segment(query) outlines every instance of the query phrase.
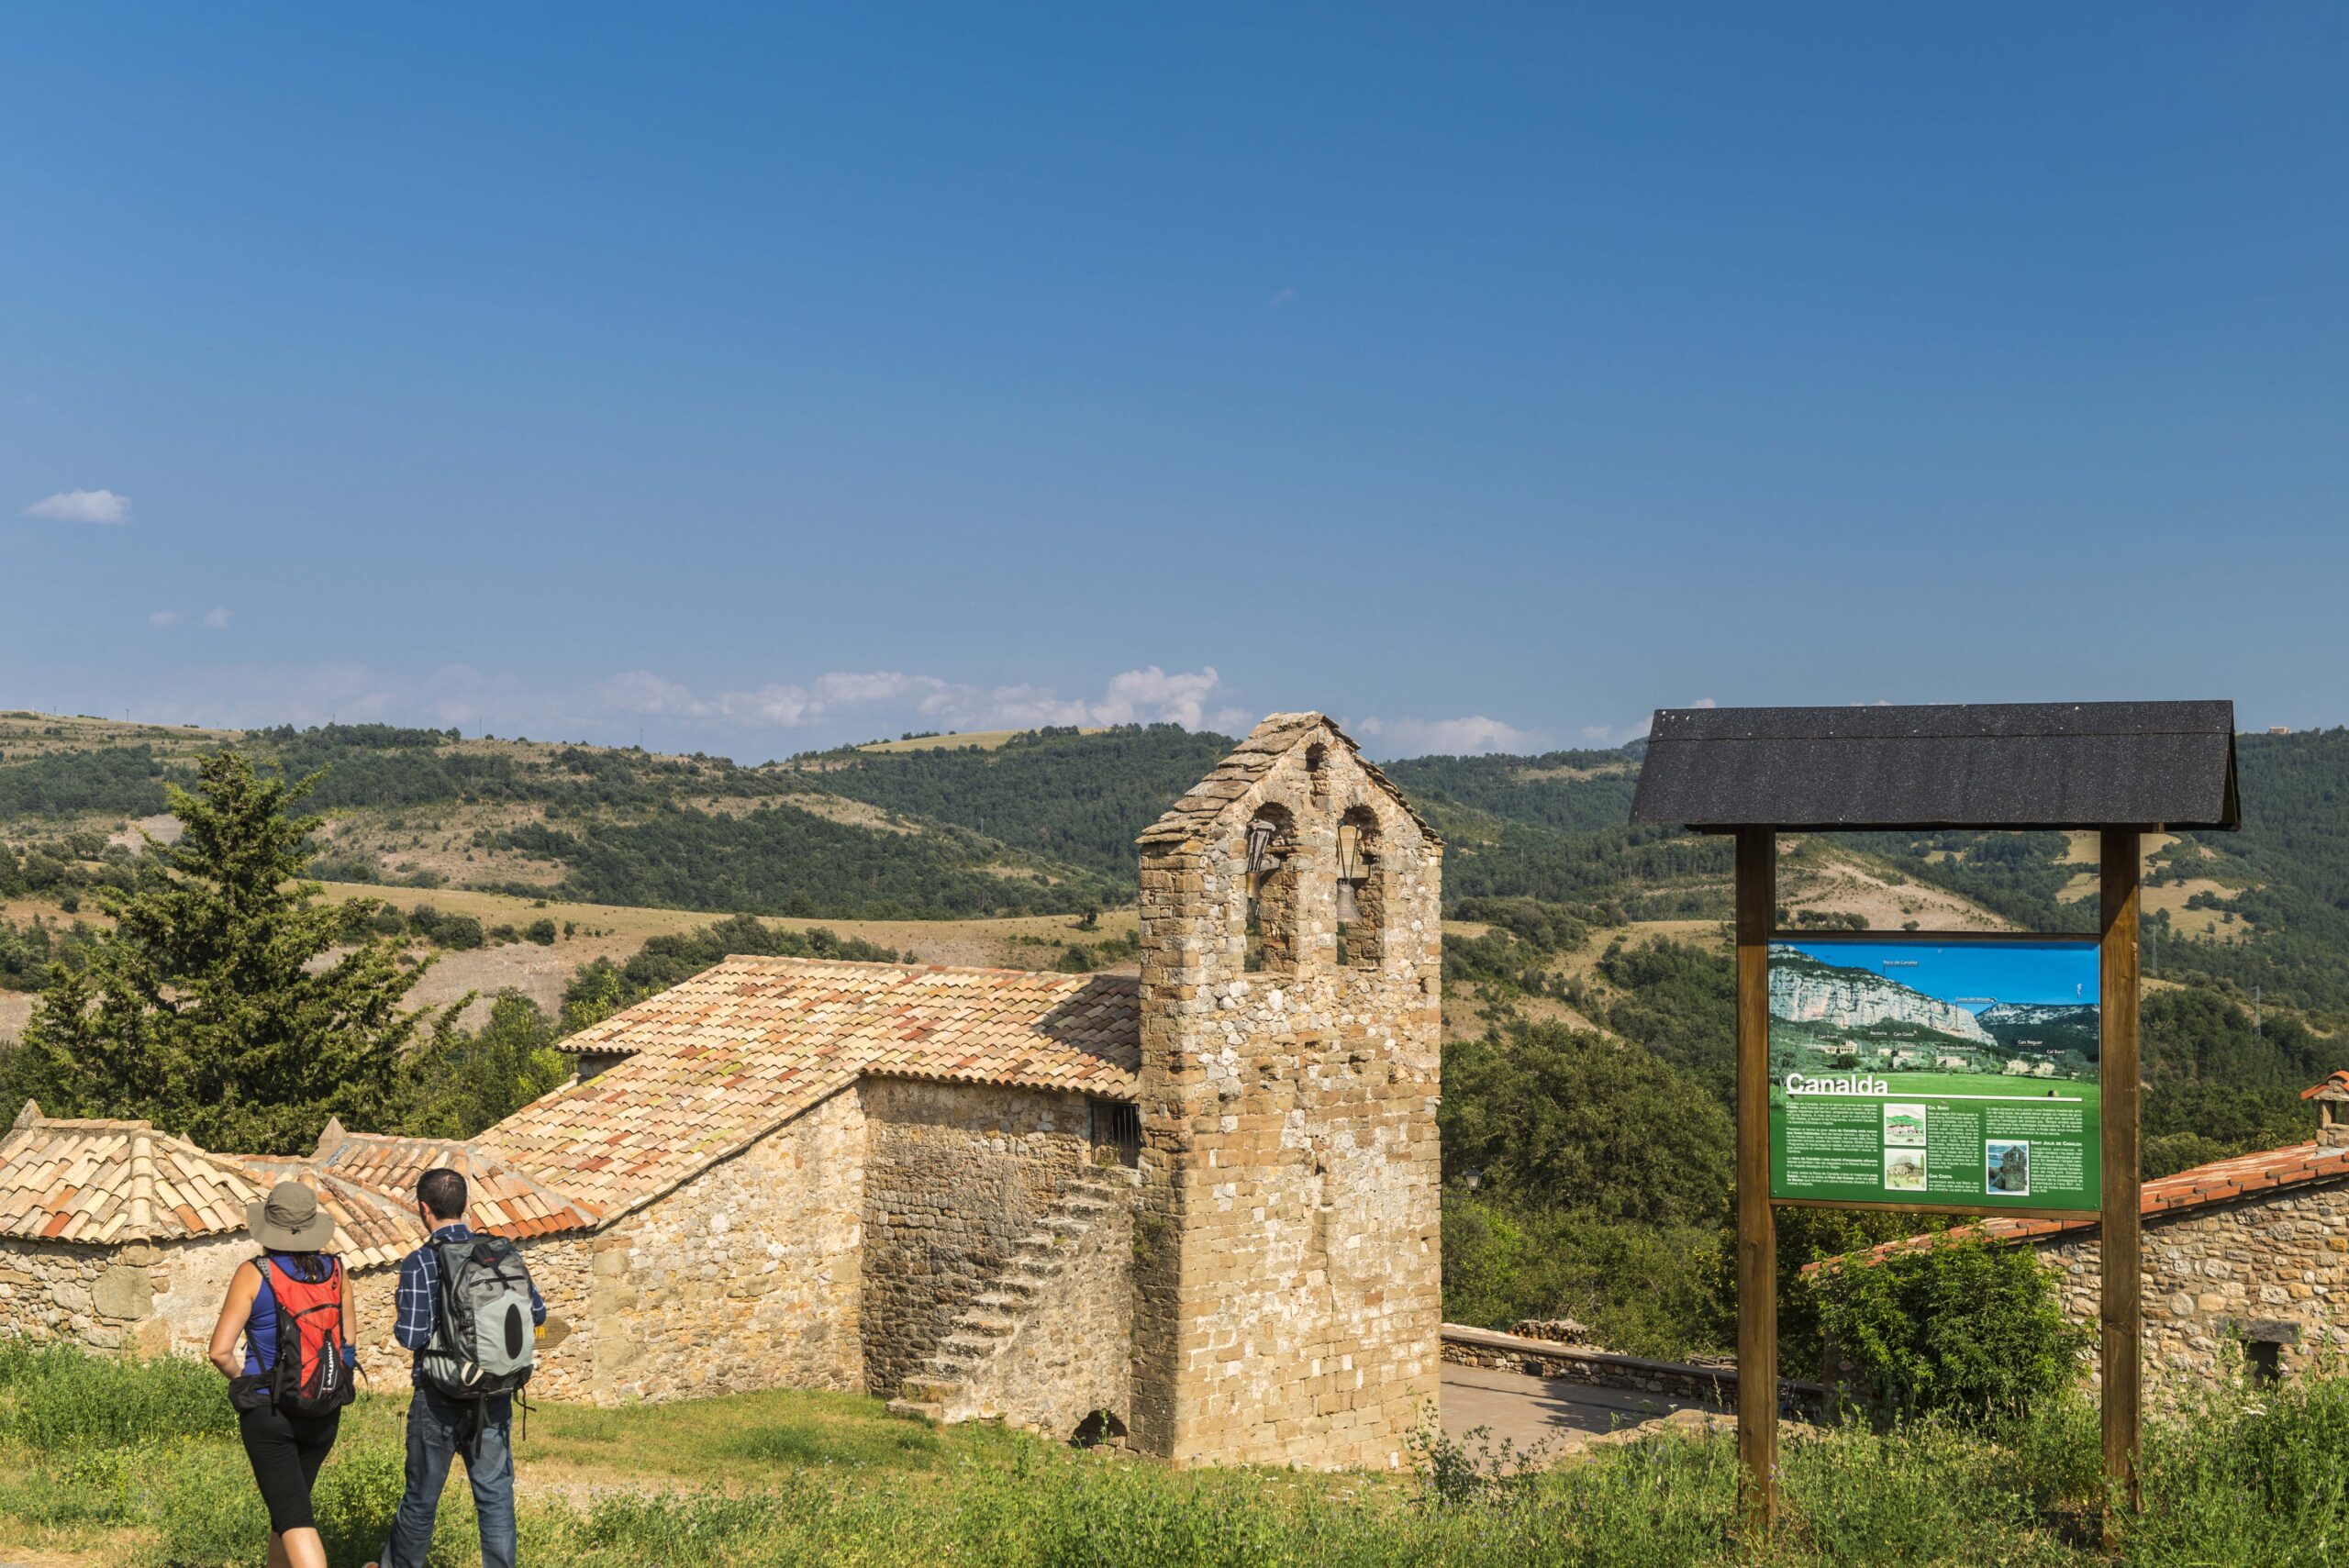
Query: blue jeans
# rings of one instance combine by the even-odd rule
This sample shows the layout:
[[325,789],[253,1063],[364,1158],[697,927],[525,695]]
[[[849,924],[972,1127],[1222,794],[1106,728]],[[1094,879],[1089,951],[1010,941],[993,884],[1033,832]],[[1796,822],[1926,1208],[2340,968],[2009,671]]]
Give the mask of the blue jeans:
[[484,1568],[514,1568],[516,1551],[514,1474],[510,1443],[511,1397],[499,1396],[483,1402],[481,1429],[476,1441],[462,1445],[472,1407],[420,1386],[413,1394],[406,1421],[406,1489],[381,1559],[382,1568],[424,1568],[434,1531],[437,1510],[453,1456],[463,1451],[474,1500]]

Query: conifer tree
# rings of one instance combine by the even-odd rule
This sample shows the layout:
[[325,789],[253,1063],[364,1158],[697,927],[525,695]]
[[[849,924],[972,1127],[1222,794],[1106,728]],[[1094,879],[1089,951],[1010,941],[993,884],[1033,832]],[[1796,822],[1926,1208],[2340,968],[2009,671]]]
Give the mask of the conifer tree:
[[319,903],[320,884],[300,878],[320,817],[290,814],[316,781],[260,773],[239,753],[225,752],[203,760],[194,793],[170,785],[170,806],[184,828],[176,844],[149,846],[157,866],[133,893],[100,892],[116,926],[95,943],[82,972],[57,966],[9,1066],[15,1092],[37,1098],[48,1115],[142,1118],[216,1151],[306,1153],[331,1116],[358,1130],[376,1128],[391,1113],[401,1084],[402,1055],[417,1022],[402,1003],[423,972],[398,962],[398,944],[370,934],[360,909]]

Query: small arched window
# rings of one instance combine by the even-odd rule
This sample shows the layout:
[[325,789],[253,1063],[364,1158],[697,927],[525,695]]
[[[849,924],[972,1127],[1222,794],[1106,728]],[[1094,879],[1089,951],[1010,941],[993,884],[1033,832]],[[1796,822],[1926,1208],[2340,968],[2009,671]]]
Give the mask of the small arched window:
[[1341,966],[1375,967],[1383,962],[1386,892],[1376,817],[1365,806],[1353,806],[1341,817],[1337,830],[1336,904],[1337,961]]
[[1286,809],[1275,804],[1262,807],[1248,825],[1244,844],[1245,864],[1244,970],[1284,972],[1295,966],[1297,942],[1299,867],[1294,818]]

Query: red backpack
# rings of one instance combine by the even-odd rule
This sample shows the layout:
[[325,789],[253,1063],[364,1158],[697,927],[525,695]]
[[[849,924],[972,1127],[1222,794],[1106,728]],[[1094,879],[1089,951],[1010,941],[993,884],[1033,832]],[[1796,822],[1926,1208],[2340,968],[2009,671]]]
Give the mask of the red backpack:
[[339,1260],[328,1259],[325,1276],[317,1282],[295,1279],[276,1258],[262,1259],[275,1300],[277,1316],[275,1361],[261,1378],[277,1409],[283,1414],[306,1417],[330,1414],[351,1402],[355,1393],[344,1353],[343,1318],[344,1275]]

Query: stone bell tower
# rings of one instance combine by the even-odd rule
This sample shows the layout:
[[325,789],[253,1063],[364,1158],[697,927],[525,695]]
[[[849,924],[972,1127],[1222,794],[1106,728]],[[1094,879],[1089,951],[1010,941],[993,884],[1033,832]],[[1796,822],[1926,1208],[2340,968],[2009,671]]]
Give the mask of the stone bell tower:
[[1141,1449],[1180,1463],[1271,1462],[1325,1468],[1401,1464],[1407,1437],[1437,1397],[1440,1355],[1439,1147],[1441,841],[1329,718],[1308,713],[1269,716],[1232,754],[1141,836],[1141,1189],[1137,1231],[1133,1437]]

